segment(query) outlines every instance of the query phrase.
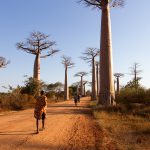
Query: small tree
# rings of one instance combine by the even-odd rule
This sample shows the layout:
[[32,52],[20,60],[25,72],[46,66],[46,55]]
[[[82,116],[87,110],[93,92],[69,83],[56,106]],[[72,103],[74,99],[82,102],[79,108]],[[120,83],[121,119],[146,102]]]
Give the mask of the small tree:
[[11,61],[7,61],[6,58],[0,56],[0,68],[5,68],[10,62]]
[[102,11],[101,18],[101,35],[100,48],[101,52],[100,57],[100,73],[101,71],[100,80],[100,86],[99,103],[106,105],[112,105],[116,103],[114,102],[115,98],[114,84],[113,77],[113,73],[112,54],[112,46],[111,31],[111,27],[110,10],[110,6],[115,7],[119,6],[123,6],[124,2],[124,0],[79,0],[79,1],[84,3],[86,6],[90,6],[94,8],[97,8]]
[[137,76],[143,71],[138,69],[140,67],[139,63],[137,63],[135,62],[131,68],[130,66],[131,71],[131,75],[135,76],[134,77],[133,80],[134,84],[134,88],[137,89],[139,84],[139,80],[142,80],[140,79],[142,78]]
[[100,49],[94,48],[89,48],[82,54],[85,56],[81,57],[81,58],[87,62],[90,62],[92,66],[92,100],[96,100],[97,99],[97,95],[96,97],[97,94],[96,89],[96,77],[95,62],[96,55],[97,57],[100,51],[98,50]]
[[80,85],[80,95],[83,96],[84,95],[83,84],[83,77],[87,75],[89,73],[85,72],[79,72],[74,75],[76,77],[80,77],[81,78]]
[[25,80],[24,84],[25,82],[25,86],[23,88],[22,86],[21,93],[23,94],[27,94],[35,96],[39,95],[39,91],[43,88],[45,87],[45,83],[42,81],[37,80],[36,78],[29,77]]
[[62,64],[64,65],[65,69],[65,78],[64,91],[64,100],[68,100],[69,99],[69,95],[68,82],[68,68],[72,68],[74,65],[74,64],[71,59],[71,57],[63,56],[62,57]]
[[[56,41],[52,41],[48,40],[48,37],[50,36],[43,34],[45,33],[42,33],[38,31],[36,32],[32,32],[29,37],[29,38],[26,39],[26,42],[20,42],[16,44],[17,48],[31,54],[35,55],[34,69],[33,74],[33,78],[37,78],[35,79],[40,80],[40,58],[45,58],[52,55],[57,52],[60,51],[52,48],[56,43],[54,42]],[[44,50],[45,51],[48,50],[46,54],[41,55],[41,52],[42,54]]]
[[81,83],[82,82],[76,82],[72,84],[71,87],[73,87],[73,94],[77,93],[78,94],[79,94],[79,90]]

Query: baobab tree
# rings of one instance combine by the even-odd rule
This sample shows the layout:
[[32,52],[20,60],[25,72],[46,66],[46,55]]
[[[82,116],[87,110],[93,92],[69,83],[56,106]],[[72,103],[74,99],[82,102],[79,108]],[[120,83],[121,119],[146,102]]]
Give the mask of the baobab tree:
[[65,69],[65,78],[64,91],[64,100],[68,100],[69,98],[69,94],[68,81],[68,68],[72,68],[74,65],[74,64],[71,59],[71,57],[63,56],[62,57],[62,64],[64,65]]
[[137,89],[139,84],[140,83],[138,83],[141,78],[142,77],[138,77],[138,75],[143,71],[138,69],[140,65],[139,63],[135,62],[131,68],[130,66],[131,73],[130,74],[134,76],[133,80],[134,84],[134,88]]
[[87,81],[83,81],[83,86],[84,92],[84,96],[86,96],[86,92],[85,85],[89,82]]
[[119,81],[120,77],[123,77],[125,75],[121,73],[114,73],[115,78],[116,76],[117,87],[117,91],[118,95],[120,91],[120,86]]
[[96,77],[97,91],[97,96],[99,96],[99,83],[100,73],[99,69],[100,70],[99,62],[97,60],[96,63]]
[[101,35],[100,48],[101,52],[100,57],[100,86],[99,103],[106,105],[111,105],[115,104],[115,95],[114,86],[113,73],[112,54],[112,44],[111,33],[111,29],[110,10],[110,6],[114,7],[123,6],[124,2],[124,0],[80,0],[80,2],[83,2],[86,6],[90,6],[94,8],[97,8],[102,11],[101,18]]
[[89,73],[85,72],[79,72],[74,75],[76,77],[80,77],[81,78],[80,85],[80,95],[83,96],[84,95],[83,84],[83,77],[87,75]]
[[90,48],[86,49],[86,51],[82,54],[85,56],[81,57],[81,58],[87,62],[91,63],[92,67],[92,97],[91,95],[92,100],[96,100],[97,99],[96,84],[96,74],[95,65],[96,67],[95,63],[96,65],[95,59],[97,55],[98,57],[99,51],[100,53],[99,49],[95,48]]
[[[34,67],[33,72],[33,78],[38,79],[36,80],[40,80],[40,58],[45,58],[49,56],[51,56],[55,53],[59,51],[60,50],[53,49],[53,46],[57,44],[55,43],[57,42],[48,40],[48,37],[50,36],[43,34],[45,33],[42,33],[38,31],[36,32],[32,32],[29,37],[29,38],[26,39],[26,42],[20,42],[16,44],[17,48],[18,49],[22,50],[28,53],[35,55]],[[41,55],[42,52],[46,51],[47,49],[47,53]]]
[[10,62],[11,61],[7,61],[6,58],[5,58],[1,56],[0,57],[0,68],[5,68]]

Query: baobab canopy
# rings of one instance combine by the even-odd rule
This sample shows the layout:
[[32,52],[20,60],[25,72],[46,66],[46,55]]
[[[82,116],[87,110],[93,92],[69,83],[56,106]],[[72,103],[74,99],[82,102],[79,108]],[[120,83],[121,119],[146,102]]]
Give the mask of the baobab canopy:
[[[26,52],[32,54],[36,56],[35,59],[34,66],[33,77],[38,80],[40,80],[40,58],[45,58],[52,55],[60,50],[53,49],[53,46],[57,43],[54,41],[48,40],[48,37],[50,36],[43,34],[45,33],[42,33],[38,31],[36,32],[32,32],[29,37],[29,38],[26,39],[26,42],[20,42],[16,44],[17,48]],[[42,52],[48,50],[47,53],[42,55]]]
[[124,4],[124,1],[126,0],[80,0],[80,2],[82,2],[87,6],[92,6],[93,8],[97,8],[102,9],[103,5],[107,4],[108,3],[109,3],[111,7],[117,7],[121,6],[121,8]]

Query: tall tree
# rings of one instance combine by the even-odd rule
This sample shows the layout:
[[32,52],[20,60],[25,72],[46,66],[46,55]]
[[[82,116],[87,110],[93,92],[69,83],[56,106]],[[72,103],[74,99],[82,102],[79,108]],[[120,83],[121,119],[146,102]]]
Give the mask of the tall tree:
[[83,53],[83,57],[81,57],[81,58],[86,61],[91,63],[92,67],[92,98],[91,96],[92,100],[96,100],[97,99],[96,84],[96,71],[95,67],[96,61],[95,62],[96,55],[97,57],[99,53],[99,49],[95,48],[90,48],[86,49],[87,50]]
[[84,96],[86,96],[86,90],[85,85],[89,82],[87,81],[83,81],[83,86],[84,92]]
[[134,77],[133,80],[134,84],[134,88],[136,88],[137,89],[139,84],[140,83],[138,83],[141,78],[142,77],[138,77],[138,75],[143,71],[138,69],[140,66],[140,64],[135,62],[131,68],[130,66],[131,71],[131,75],[135,76]]
[[99,62],[97,60],[96,63],[96,77],[97,91],[97,98],[99,95],[99,83],[100,73],[99,69],[100,70]]
[[6,58],[5,58],[1,56],[0,57],[0,68],[5,68],[10,62],[11,61],[7,61]]
[[117,88],[117,92],[119,95],[120,91],[120,86],[119,81],[120,77],[123,77],[125,75],[121,73],[114,73],[115,78],[116,76]]
[[80,2],[82,2],[87,6],[91,6],[95,8],[101,9],[102,13],[101,18],[101,35],[100,48],[101,52],[100,57],[100,79],[100,88],[99,103],[101,103],[105,105],[111,105],[115,104],[115,93],[114,88],[113,73],[112,54],[112,44],[111,35],[111,31],[110,10],[110,6],[114,7],[121,6],[124,4],[124,0],[80,0]]
[[74,64],[71,59],[71,57],[63,56],[62,57],[62,64],[64,65],[65,69],[65,78],[64,91],[64,100],[69,100],[69,94],[68,81],[68,68],[72,68],[74,65]]
[[[45,58],[52,55],[60,50],[53,49],[53,47],[56,43],[57,42],[48,40],[48,37],[50,36],[43,34],[45,33],[42,33],[38,31],[36,32],[32,32],[29,37],[29,38],[26,39],[26,42],[20,42],[16,44],[17,48],[31,54],[35,55],[34,67],[33,72],[33,78],[37,78],[35,79],[40,80],[40,58]],[[42,52],[47,51],[45,50],[49,50],[45,54],[41,55]]]
[[87,75],[89,73],[85,72],[79,72],[74,75],[76,77],[80,77],[81,78],[80,85],[80,95],[83,96],[84,95],[83,82],[83,77]]

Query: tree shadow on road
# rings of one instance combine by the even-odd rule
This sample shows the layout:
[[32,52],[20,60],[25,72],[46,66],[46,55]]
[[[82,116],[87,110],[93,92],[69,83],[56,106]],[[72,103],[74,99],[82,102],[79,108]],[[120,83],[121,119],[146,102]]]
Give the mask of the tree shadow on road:
[[37,133],[33,130],[29,130],[27,131],[8,131],[0,132],[0,135],[33,135]]

